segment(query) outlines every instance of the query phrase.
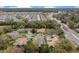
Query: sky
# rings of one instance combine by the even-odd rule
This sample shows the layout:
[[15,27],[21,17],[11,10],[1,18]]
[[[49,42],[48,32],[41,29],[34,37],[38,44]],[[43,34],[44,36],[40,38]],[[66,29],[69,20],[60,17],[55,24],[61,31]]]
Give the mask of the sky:
[[[44,7],[44,8],[52,8],[56,6],[79,6],[79,0],[0,0],[0,8],[5,8],[5,7],[9,7],[10,9],[12,7],[14,8],[17,7],[17,8],[30,8],[30,7],[33,7],[36,6],[36,7],[39,6],[38,9],[39,7]],[[10,7],[10,6],[12,6]]]

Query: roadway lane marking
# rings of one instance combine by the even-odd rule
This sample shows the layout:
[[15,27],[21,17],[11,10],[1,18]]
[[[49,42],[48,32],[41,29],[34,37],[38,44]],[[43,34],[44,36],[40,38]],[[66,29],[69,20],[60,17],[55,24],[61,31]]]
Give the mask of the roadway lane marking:
[[72,33],[72,34],[75,38],[79,40],[79,38]]

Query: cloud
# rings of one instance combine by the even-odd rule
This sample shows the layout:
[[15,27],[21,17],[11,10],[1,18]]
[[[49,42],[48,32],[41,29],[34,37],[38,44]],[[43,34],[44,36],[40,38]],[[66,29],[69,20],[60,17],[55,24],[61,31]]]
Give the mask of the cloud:
[[[48,8],[48,7],[53,8],[54,5],[55,6],[79,6],[79,0],[38,0],[40,1],[36,0],[0,0],[0,6],[17,6],[18,8],[22,7],[20,8],[27,8],[25,7],[29,8],[31,6],[46,6],[43,8]],[[51,7],[51,6],[52,6],[52,7]]]

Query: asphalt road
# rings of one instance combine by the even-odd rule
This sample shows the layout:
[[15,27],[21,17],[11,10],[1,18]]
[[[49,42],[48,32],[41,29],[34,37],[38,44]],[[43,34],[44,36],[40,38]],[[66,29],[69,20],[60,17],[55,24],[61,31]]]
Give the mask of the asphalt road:
[[71,40],[75,42],[75,43],[79,45],[79,34],[74,31],[71,29],[65,24],[61,24],[61,28],[64,32],[66,38]]
[[79,34],[73,30],[69,28],[66,24],[61,23],[61,21],[57,20],[57,19],[52,17],[53,15],[53,13],[51,13],[49,17],[52,21],[53,20],[57,21],[57,24],[58,22],[61,26],[62,31],[63,30],[65,38],[73,41],[77,44],[79,45]]

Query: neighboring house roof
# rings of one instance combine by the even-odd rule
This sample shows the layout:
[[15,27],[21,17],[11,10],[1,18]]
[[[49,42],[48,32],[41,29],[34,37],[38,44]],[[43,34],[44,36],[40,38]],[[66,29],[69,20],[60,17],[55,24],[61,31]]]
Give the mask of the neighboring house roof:
[[27,39],[26,37],[22,37],[17,39],[16,39],[14,44],[12,45],[22,45],[26,44],[28,40]]

